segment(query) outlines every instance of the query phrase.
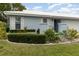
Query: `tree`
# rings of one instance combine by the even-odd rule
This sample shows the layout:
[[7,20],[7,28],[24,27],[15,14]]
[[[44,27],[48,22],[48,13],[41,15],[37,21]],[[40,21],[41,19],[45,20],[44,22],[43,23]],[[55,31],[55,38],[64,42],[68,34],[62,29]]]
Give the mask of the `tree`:
[[18,9],[18,11],[22,11],[22,10],[26,9],[25,6],[24,6],[20,3],[13,3],[13,9],[17,11]]
[[[24,7],[26,6],[24,6],[20,3],[0,3],[0,11],[11,11],[11,8],[13,8],[14,11],[18,11],[16,10],[21,11],[27,8]],[[13,7],[11,7],[12,5]]]
[[11,8],[9,4],[7,3],[0,3],[0,11],[7,11],[11,10]]
[[26,6],[24,6],[20,3],[0,3],[0,20],[2,20],[6,19],[6,14],[5,16],[4,11],[21,11],[27,8],[24,7]]

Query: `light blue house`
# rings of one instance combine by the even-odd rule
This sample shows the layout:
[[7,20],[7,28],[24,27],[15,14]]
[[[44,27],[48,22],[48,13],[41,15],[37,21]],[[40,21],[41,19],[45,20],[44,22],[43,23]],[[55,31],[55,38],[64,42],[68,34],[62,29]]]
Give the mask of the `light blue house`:
[[7,22],[9,25],[10,30],[18,30],[16,29],[24,30],[25,28],[29,29],[33,29],[37,30],[39,28],[40,29],[40,33],[44,33],[47,29],[52,28],[50,29],[55,29],[55,30],[60,32],[69,28],[72,28],[77,30],[78,32],[79,30],[79,15],[66,14],[60,13],[50,13],[46,12],[32,11],[27,10],[25,11],[7,11],[4,13],[8,16],[9,20],[8,18]]

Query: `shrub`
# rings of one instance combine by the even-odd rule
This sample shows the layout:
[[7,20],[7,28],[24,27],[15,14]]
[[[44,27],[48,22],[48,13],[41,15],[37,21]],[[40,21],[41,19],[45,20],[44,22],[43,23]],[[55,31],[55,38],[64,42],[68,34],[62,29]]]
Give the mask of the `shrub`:
[[9,30],[10,33],[21,33],[28,32],[26,30]]
[[40,29],[38,27],[37,32],[37,34],[40,34]]
[[7,32],[14,33],[22,33],[31,32],[35,32],[35,30],[33,29],[28,29],[26,30],[10,30]]
[[6,26],[6,32],[9,32],[10,30],[10,28]]
[[6,24],[5,23],[0,21],[0,39],[7,39],[6,30]]
[[28,29],[25,31],[30,32],[35,32],[35,29]]
[[57,33],[52,29],[48,29],[45,33],[46,38],[48,42],[59,42],[57,41],[61,38],[59,38],[59,34]]
[[29,43],[33,43],[37,44],[44,43],[46,42],[45,35],[41,35],[33,34],[28,34],[24,33],[26,34],[22,33],[9,33],[8,36],[8,40],[14,42]]
[[63,33],[63,35],[66,39],[71,40],[72,40],[79,37],[77,30],[71,29],[67,29],[69,30],[64,30]]

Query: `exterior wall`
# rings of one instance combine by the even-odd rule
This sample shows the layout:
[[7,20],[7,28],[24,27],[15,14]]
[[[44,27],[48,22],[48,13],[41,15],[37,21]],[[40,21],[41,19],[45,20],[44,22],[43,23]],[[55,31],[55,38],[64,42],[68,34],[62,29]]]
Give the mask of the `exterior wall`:
[[[74,20],[76,19],[72,20],[71,19],[67,20],[61,20],[61,23],[59,24],[66,24],[66,27],[69,29],[77,29],[75,30],[79,31],[79,20]],[[62,28],[61,27],[61,29],[62,29]]]
[[[40,29],[40,33],[44,33],[48,28],[53,28],[54,26],[54,21],[48,18],[47,19],[47,23],[43,23],[43,18],[31,17],[21,17],[21,27],[22,31],[25,27],[28,29],[33,29],[37,30],[39,28]],[[16,29],[15,24],[16,19],[14,18],[17,16],[10,16],[10,30],[15,30]]]
[[24,22],[25,22],[23,17],[21,17],[21,30],[25,29],[24,28]]
[[45,23],[43,23],[43,17],[40,25],[41,33],[44,33],[47,29],[52,28],[50,29],[54,28],[54,21],[52,19],[48,18],[47,19],[47,24]]
[[54,19],[49,19],[48,17],[47,21],[48,21],[49,28],[53,28],[54,30]]
[[42,18],[29,17],[23,17],[24,21],[24,27],[26,27],[28,29],[38,29],[40,27],[38,26],[41,22],[41,20]]
[[36,29],[37,31],[38,27],[40,29],[40,33],[44,33],[48,28],[53,28],[53,24],[54,24],[52,20],[51,19],[47,19],[47,24],[43,23],[43,18],[30,17],[25,17],[21,18],[24,20],[24,27],[23,25],[24,29],[26,27],[28,29]]
[[10,17],[9,20],[10,24],[9,22],[10,25],[9,26],[10,30],[15,30],[15,17],[13,16],[8,16]]
[[[16,19],[14,18],[17,16],[9,16],[9,23],[10,21],[9,26],[10,30],[15,30],[16,29],[15,24]],[[24,20],[22,16],[21,18],[21,28],[23,31],[24,27]]]
[[[21,29],[24,29],[26,27],[28,29],[36,29],[36,31],[39,27],[41,33],[43,33],[49,28],[54,28],[54,20],[52,20],[49,18],[47,18],[47,24],[43,23],[43,18],[31,17],[21,17]],[[73,19],[75,20],[68,19],[70,20],[64,20],[63,18],[59,24],[63,25],[64,24],[65,25],[67,25],[62,28],[60,28],[60,25],[59,26],[59,32],[60,30],[61,29],[62,32],[63,30],[64,29],[68,29],[66,28],[73,29],[77,29],[75,30],[79,31],[79,20],[77,20]],[[9,21],[10,23],[9,24],[10,30],[15,30],[16,28],[15,27],[15,23],[16,19],[15,21],[15,16],[9,16]]]

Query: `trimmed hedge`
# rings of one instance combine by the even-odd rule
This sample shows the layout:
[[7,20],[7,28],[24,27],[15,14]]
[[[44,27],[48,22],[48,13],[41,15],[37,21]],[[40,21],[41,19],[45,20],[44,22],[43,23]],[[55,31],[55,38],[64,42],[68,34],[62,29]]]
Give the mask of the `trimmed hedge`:
[[14,33],[20,33],[31,32],[35,32],[35,30],[33,29],[21,30],[9,30],[9,28],[7,28],[7,32]]
[[8,36],[8,40],[13,42],[24,43],[30,43],[41,44],[46,43],[46,39],[45,35],[32,34],[28,34],[20,33],[9,33]]

